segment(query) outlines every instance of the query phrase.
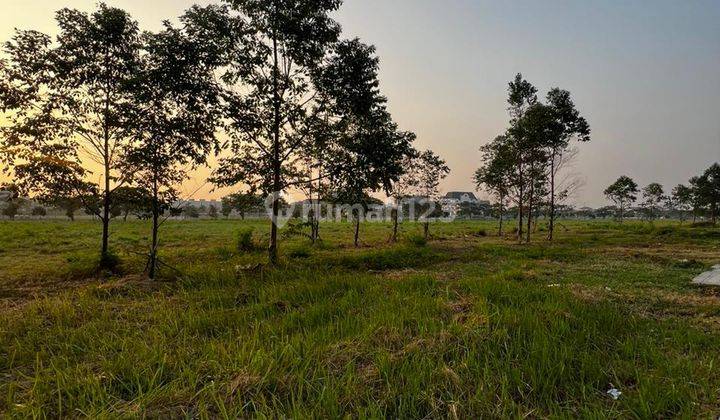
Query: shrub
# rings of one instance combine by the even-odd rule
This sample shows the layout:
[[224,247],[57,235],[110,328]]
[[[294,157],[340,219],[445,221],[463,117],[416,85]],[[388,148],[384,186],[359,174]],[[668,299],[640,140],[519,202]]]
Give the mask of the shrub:
[[118,273],[120,267],[121,261],[120,257],[112,252],[110,252],[101,255],[99,262],[99,267],[111,273]]
[[254,230],[251,228],[244,228],[239,231],[237,235],[237,247],[238,251],[245,252],[251,252],[256,250],[257,248],[253,238]]

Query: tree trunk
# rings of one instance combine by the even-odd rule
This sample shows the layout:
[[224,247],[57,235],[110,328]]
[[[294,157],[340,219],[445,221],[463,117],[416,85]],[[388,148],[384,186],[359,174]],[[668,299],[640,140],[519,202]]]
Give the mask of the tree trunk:
[[423,228],[424,230],[424,237],[426,241],[429,239],[429,221],[426,221],[424,224]]
[[554,238],[555,216],[555,153],[554,151],[551,158],[550,187],[551,190],[550,195],[550,214],[548,231],[548,240],[552,242]]
[[156,275],[157,261],[158,238],[159,224],[159,211],[158,198],[157,183],[155,180],[153,187],[152,224],[152,241],[148,265],[148,276],[151,280],[155,280]]
[[499,225],[498,236],[501,237],[503,236],[503,225],[504,213],[504,209],[503,200],[504,198],[501,194],[500,198],[499,209]]
[[315,228],[315,220],[314,215],[315,209],[311,198],[311,209],[309,213],[309,221],[311,229],[310,238],[313,245],[316,243]]
[[359,236],[360,224],[360,220],[359,216],[355,218],[355,222],[354,241],[354,245],[357,249],[359,246]]
[[528,218],[527,222],[526,243],[530,243],[531,239],[532,219],[533,213],[532,215],[533,210],[534,190],[534,180],[530,179],[530,188],[528,200]]
[[[101,268],[108,268],[109,260],[108,262],[109,252],[109,234],[110,212],[111,199],[110,192],[110,173],[109,162],[106,157],[104,166],[105,176],[105,186],[103,202],[102,231],[102,241],[101,262],[100,264]],[[105,143],[105,151],[109,152],[107,140]]]
[[281,122],[280,115],[281,102],[279,92],[279,79],[278,54],[277,39],[273,36],[273,57],[274,61],[273,76],[273,101],[274,111],[273,134],[273,202],[271,224],[271,230],[269,250],[269,261],[271,265],[275,265],[279,262],[278,255],[278,235],[279,197],[281,189],[281,176],[280,147],[280,126]]
[[400,199],[396,199],[396,205],[394,209],[392,214],[393,216],[393,231],[391,239],[391,242],[396,243],[397,241],[398,235],[399,215],[401,202]]
[[523,215],[524,207],[523,209],[524,199],[524,187],[523,176],[522,163],[519,166],[519,186],[518,209],[518,230],[517,235],[518,243],[522,243],[523,235]]

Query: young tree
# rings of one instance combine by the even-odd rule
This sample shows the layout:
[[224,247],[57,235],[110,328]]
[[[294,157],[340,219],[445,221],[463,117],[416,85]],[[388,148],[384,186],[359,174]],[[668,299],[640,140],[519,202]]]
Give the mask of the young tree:
[[[93,194],[102,205],[97,215],[103,223],[101,257],[101,266],[109,261],[109,230],[113,189],[125,181],[119,152],[128,139],[129,106],[133,103],[133,95],[125,89],[129,81],[137,74],[140,43],[138,26],[125,11],[102,4],[90,15],[76,10],[62,9],[55,15],[60,31],[55,43],[48,35],[33,31],[18,31],[12,40],[4,45],[8,60],[0,68],[0,111],[9,111],[9,125],[3,128],[4,159],[15,164],[15,172],[19,185],[27,192],[40,195],[59,186],[74,192],[73,196],[85,198]],[[90,165],[99,165],[103,174],[100,189],[84,181]]]
[[404,172],[397,181],[392,186],[392,190],[390,196],[394,200],[393,207],[391,211],[393,226],[390,242],[395,243],[398,239],[399,224],[400,218],[400,214],[403,210],[403,202],[407,199],[413,197],[418,187],[418,178],[414,170],[414,164],[418,156],[418,151],[413,151],[411,155],[406,156],[403,160],[402,167],[404,168]]
[[511,130],[507,131],[516,168],[515,184],[517,189],[516,198],[518,210],[518,242],[521,242],[523,238],[523,227],[524,205],[526,193],[526,186],[528,177],[526,169],[527,152],[527,140],[523,135],[523,131],[517,129],[513,131],[512,127],[516,127],[523,118],[528,109],[536,104],[538,100],[537,95],[537,89],[529,82],[522,77],[522,74],[517,74],[514,80],[509,85],[509,110],[511,117]]
[[246,214],[249,212],[258,210],[262,208],[264,200],[259,196],[251,191],[247,192],[242,192],[229,195],[223,199],[230,208],[230,211],[235,210],[240,215],[242,220],[245,220]]
[[619,219],[622,224],[626,207],[637,200],[638,187],[634,180],[626,176],[621,176],[618,180],[606,189],[604,193],[608,199],[612,201],[619,208]]
[[[207,51],[204,44],[196,42],[182,31],[166,23],[164,30],[156,34],[143,34],[144,51],[141,57],[141,67],[136,78],[132,80],[132,90],[137,99],[138,106],[134,108],[133,141],[126,152],[126,159],[131,167],[135,182],[140,186],[144,196],[149,198],[148,205],[152,220],[152,240],[147,266],[147,274],[151,279],[155,279],[158,262],[160,217],[178,199],[175,187],[187,178],[186,167],[194,167],[204,164],[207,156],[216,145],[215,133],[219,117],[218,107],[219,93],[214,73],[216,57]],[[212,206],[210,217],[217,217],[217,209]]]
[[503,236],[503,224],[505,205],[513,184],[515,164],[513,160],[513,152],[510,146],[507,136],[499,136],[490,143],[481,148],[483,164],[476,172],[474,178],[475,183],[478,189],[483,188],[497,199],[499,224],[498,231],[498,236]]
[[684,222],[686,213],[693,210],[693,204],[694,200],[692,188],[682,184],[679,184],[673,189],[671,194],[673,206],[678,213],[681,223]]
[[[440,182],[446,178],[451,171],[444,160],[429,149],[419,154],[416,160],[415,171],[417,175],[418,196],[423,197],[428,205],[434,207],[439,197],[439,188]],[[424,219],[424,238],[429,240],[430,212],[427,212]]]
[[[332,155],[331,168],[345,168],[341,170],[331,170],[329,181],[329,196],[337,203],[361,206],[366,212],[369,205],[375,203],[370,194],[382,191],[390,197],[393,186],[407,170],[402,164],[412,152],[411,142],[416,138],[412,133],[400,131],[385,108],[377,108],[368,115],[354,116],[343,121],[345,127],[339,131],[342,135],[338,142],[339,147]],[[355,243],[358,244],[360,220],[356,217],[355,234]]]
[[643,198],[644,200],[641,206],[645,212],[647,218],[651,221],[655,219],[662,208],[662,204],[666,199],[662,185],[658,183],[652,183],[642,189]]
[[241,182],[273,196],[269,256],[272,264],[278,261],[278,222],[280,193],[299,184],[301,150],[308,140],[309,124],[317,103],[312,81],[313,71],[320,67],[330,48],[338,39],[341,27],[329,17],[341,5],[339,0],[291,0],[287,1],[227,0],[229,7],[212,6],[205,8],[194,7],[186,14],[185,21],[191,25],[196,36],[207,37],[207,45],[222,45],[226,52],[222,79],[226,85],[225,97],[230,156],[220,159],[219,166],[212,179],[217,185],[230,186]]
[[557,195],[557,175],[561,168],[565,154],[569,151],[570,142],[575,139],[581,142],[590,142],[590,127],[586,120],[580,114],[571,98],[570,92],[555,87],[547,94],[547,103],[552,108],[555,118],[556,130],[551,129],[548,148],[549,168],[548,176],[550,184],[549,189],[549,226],[548,239],[552,242],[554,233],[556,213],[555,211]]
[[527,109],[524,115],[512,125],[510,132],[515,139],[522,139],[522,160],[524,161],[526,178],[524,181],[527,188],[526,206],[528,215],[526,235],[526,242],[530,243],[534,218],[539,214],[537,206],[542,200],[538,199],[546,195],[546,187],[548,175],[547,167],[549,158],[548,151],[552,139],[556,138],[562,130],[562,125],[555,115],[555,111],[552,107],[539,103],[535,103]]

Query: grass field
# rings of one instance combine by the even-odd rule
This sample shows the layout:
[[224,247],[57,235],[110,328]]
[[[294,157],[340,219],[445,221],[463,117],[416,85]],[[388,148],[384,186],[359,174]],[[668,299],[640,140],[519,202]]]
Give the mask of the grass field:
[[[692,278],[720,260],[720,229],[668,223],[564,222],[555,244],[547,244],[538,231],[536,243],[521,246],[493,235],[493,222],[459,222],[432,226],[433,239],[426,244],[419,240],[420,226],[404,224],[402,242],[388,245],[389,225],[363,225],[363,248],[352,248],[352,227],[346,223],[322,226],[323,243],[312,247],[305,238],[284,239],[281,267],[236,271],[265,260],[266,223],[231,221],[172,222],[163,228],[161,258],[180,273],[165,268],[163,282],[151,283],[141,278],[150,227],[140,222],[114,223],[111,241],[122,262],[122,274],[93,280],[100,226],[89,222],[0,222],[0,390],[0,417],[375,417],[407,418],[548,417],[711,417],[720,414],[720,290],[690,286]],[[254,227],[257,252],[237,251],[238,231]],[[606,394],[614,386],[623,393],[616,401]]]

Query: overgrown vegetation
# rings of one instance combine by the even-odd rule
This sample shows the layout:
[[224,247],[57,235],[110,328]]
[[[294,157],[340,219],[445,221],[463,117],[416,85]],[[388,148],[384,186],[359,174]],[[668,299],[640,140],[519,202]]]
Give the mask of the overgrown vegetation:
[[[92,280],[96,238],[101,226],[87,222],[0,222],[0,319],[0,416],[196,417],[427,417],[709,417],[720,410],[717,398],[720,379],[716,368],[720,351],[720,300],[717,291],[690,286],[690,279],[720,259],[720,230],[660,221],[655,224],[563,221],[570,231],[557,231],[554,245],[542,240],[518,247],[510,233],[507,239],[477,234],[494,228],[491,222],[459,222],[433,226],[433,239],[422,246],[412,245],[410,238],[423,238],[422,224],[403,223],[398,244],[388,244],[391,225],[371,224],[363,227],[369,248],[353,248],[351,223],[323,225],[323,247],[312,247],[306,237],[289,238],[279,267],[235,270],[264,262],[264,253],[241,253],[232,249],[239,231],[267,237],[266,223],[210,220],[195,222],[169,222],[161,258],[175,269],[163,267],[158,276],[175,282],[151,282],[135,276]],[[126,273],[140,273],[146,260],[140,253],[150,229],[141,222],[115,223],[111,232]],[[605,393],[613,386],[623,392],[616,401]]]

